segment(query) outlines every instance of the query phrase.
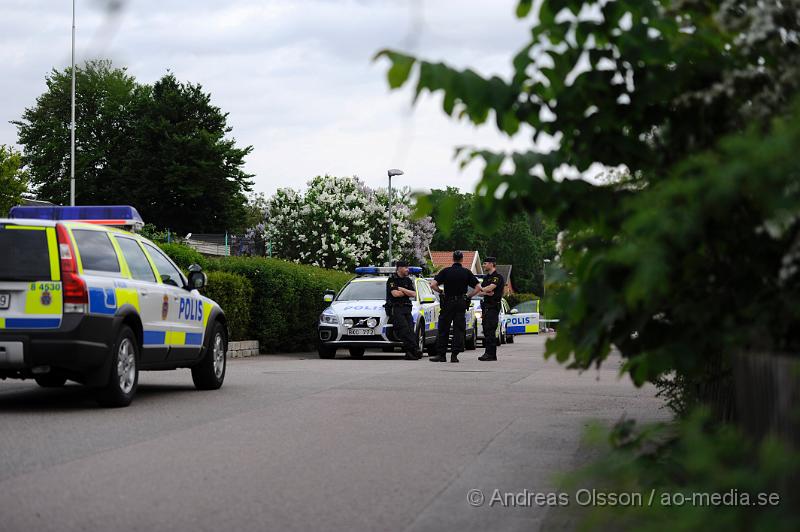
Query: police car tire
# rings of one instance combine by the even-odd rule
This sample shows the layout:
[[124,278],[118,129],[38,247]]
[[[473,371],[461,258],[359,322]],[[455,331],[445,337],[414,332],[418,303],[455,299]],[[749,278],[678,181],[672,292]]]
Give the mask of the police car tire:
[[[138,368],[139,356],[139,346],[135,334],[129,326],[123,325],[112,347],[111,356],[111,364],[108,383],[97,392],[96,400],[103,407],[125,407],[130,404],[137,390],[139,372]],[[133,350],[133,381],[130,390],[126,391],[121,386],[118,371],[120,353],[124,342],[127,350]]]
[[420,320],[417,327],[416,342],[417,340],[417,347],[420,353],[424,353],[426,347],[425,342],[425,324],[423,320]]
[[[224,382],[227,366],[227,339],[225,329],[222,323],[216,321],[211,329],[211,333],[208,338],[208,342],[205,356],[199,364],[191,368],[192,380],[197,390],[215,390],[220,388]],[[217,345],[218,337],[220,338],[222,351],[222,367],[221,372],[218,376],[215,364],[215,359],[217,355],[215,350]]]
[[334,348],[323,345],[318,345],[318,355],[320,359],[331,359],[335,358],[336,353],[336,349]]
[[476,348],[477,340],[475,326],[473,326],[469,337],[465,339],[465,350],[475,350]]
[[52,372],[40,375],[35,375],[34,378],[35,382],[41,387],[46,388],[54,388],[63,387],[68,379],[63,375],[57,372]]
[[510,344],[514,343],[514,335],[507,335],[506,338],[506,343]]
[[349,353],[351,357],[355,358],[359,358],[364,356],[365,352],[365,348],[361,347],[353,347],[349,348]]

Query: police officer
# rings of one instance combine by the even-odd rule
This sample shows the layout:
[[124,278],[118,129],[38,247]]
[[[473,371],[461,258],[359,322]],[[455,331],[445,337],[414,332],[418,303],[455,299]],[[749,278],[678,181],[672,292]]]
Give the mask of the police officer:
[[409,276],[409,264],[405,261],[400,260],[395,263],[396,272],[387,279],[386,290],[386,299],[391,311],[390,315],[396,338],[402,341],[406,353],[405,360],[417,360],[421,358],[422,354],[419,350],[413,329],[412,308],[411,298],[416,298],[413,281]]
[[485,353],[478,359],[482,361],[497,361],[496,353],[497,341],[496,331],[499,319],[499,314],[505,281],[502,275],[496,269],[496,257],[487,257],[482,265],[486,274],[481,284],[481,294],[483,295],[482,310],[482,323],[484,335],[484,339]]
[[[436,346],[437,356],[428,359],[432,362],[445,362],[450,329],[452,322],[453,330],[453,337],[451,363],[459,362],[457,356],[464,348],[466,325],[465,313],[471,299],[476,294],[480,292],[479,281],[472,272],[462,266],[463,256],[462,251],[454,251],[453,257],[454,264],[440,271],[431,282],[431,288],[440,293],[444,293],[442,300],[442,309],[438,323],[438,336]],[[467,296],[468,287],[474,288]],[[444,284],[444,291],[440,288]]]

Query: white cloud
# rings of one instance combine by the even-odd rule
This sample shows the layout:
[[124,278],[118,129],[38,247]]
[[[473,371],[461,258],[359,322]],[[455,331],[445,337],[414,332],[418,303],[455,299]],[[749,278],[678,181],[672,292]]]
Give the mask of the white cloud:
[[[256,190],[270,193],[281,186],[299,187],[316,174],[358,175],[374,186],[384,185],[388,167],[402,167],[407,174],[399,182],[420,189],[456,186],[469,191],[478,180],[478,165],[461,172],[453,159],[454,146],[466,144],[498,148],[529,145],[529,138],[519,137],[511,142],[495,132],[492,124],[478,128],[446,118],[436,97],[424,97],[412,111],[410,89],[390,93],[385,80],[386,62],[372,63],[372,57],[380,48],[393,47],[462,67],[470,66],[484,74],[509,75],[511,55],[525,43],[530,22],[518,22],[514,16],[515,0],[448,0],[414,1],[364,0],[182,1],[127,0],[115,13],[103,10],[110,0],[78,0],[78,60],[99,56],[110,57],[142,82],[153,82],[170,69],[180,80],[201,83],[212,95],[212,101],[226,112],[238,143],[255,146],[246,169],[255,174]],[[71,5],[62,1],[55,12],[52,0],[5,0],[3,9],[4,29],[0,41],[6,59],[0,99],[0,143],[14,143],[17,131],[7,121],[17,119],[45,88],[44,77],[53,67],[61,69],[69,63]]]

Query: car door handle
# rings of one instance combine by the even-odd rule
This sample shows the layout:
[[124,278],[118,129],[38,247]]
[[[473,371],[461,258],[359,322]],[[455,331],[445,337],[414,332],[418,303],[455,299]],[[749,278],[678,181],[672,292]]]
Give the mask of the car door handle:
[[139,289],[139,294],[145,297],[148,296],[148,291],[144,289]]

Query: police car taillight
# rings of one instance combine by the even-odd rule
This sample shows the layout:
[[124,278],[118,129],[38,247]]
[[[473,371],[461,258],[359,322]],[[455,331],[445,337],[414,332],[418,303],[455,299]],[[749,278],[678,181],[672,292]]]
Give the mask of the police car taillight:
[[85,313],[88,305],[88,294],[85,282],[78,276],[77,263],[74,250],[74,246],[68,230],[63,224],[56,224],[56,230],[60,259],[60,268],[62,284],[62,289],[64,305],[64,312]]

